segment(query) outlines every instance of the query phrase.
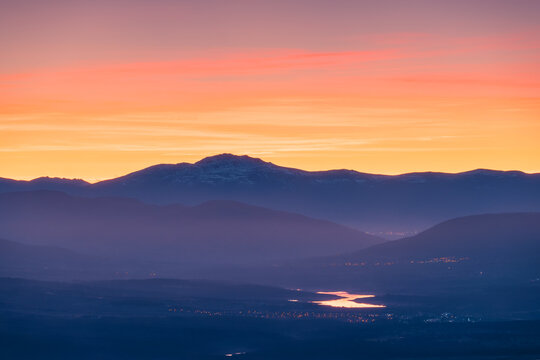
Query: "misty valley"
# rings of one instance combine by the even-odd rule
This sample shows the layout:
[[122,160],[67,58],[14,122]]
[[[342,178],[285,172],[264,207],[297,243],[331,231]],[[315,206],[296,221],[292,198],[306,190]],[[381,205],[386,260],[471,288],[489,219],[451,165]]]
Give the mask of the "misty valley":
[[285,168],[253,158],[223,154],[192,164],[158,165],[118,178],[92,184],[76,180],[45,178],[28,181],[0,179],[0,358],[5,359],[446,359],[537,359],[540,354],[540,175],[515,172],[477,171],[457,174],[425,173],[385,176],[343,171],[314,172]]

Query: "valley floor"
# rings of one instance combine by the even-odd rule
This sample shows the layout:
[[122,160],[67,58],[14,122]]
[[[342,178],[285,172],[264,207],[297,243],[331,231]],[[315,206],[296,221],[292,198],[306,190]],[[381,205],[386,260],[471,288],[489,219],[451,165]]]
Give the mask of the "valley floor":
[[[5,359],[247,359],[327,359],[331,360],[350,359],[468,359],[537,359],[540,355],[540,317],[534,312],[521,313],[522,320],[488,318],[443,312],[449,306],[443,302],[423,308],[420,301],[413,302],[402,297],[383,296],[372,300],[388,302],[387,308],[355,309],[334,308],[317,305],[310,301],[331,296],[300,291],[250,285],[236,285],[186,280],[147,280],[79,283],[60,283],[0,278],[0,358]],[[291,302],[291,296],[299,301]],[[428,302],[437,302],[431,297]]]

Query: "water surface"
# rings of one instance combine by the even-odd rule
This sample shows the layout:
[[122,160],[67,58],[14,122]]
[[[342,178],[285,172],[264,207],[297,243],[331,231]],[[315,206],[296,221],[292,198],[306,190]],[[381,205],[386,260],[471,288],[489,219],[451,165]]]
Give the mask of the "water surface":
[[345,291],[327,292],[321,291],[317,294],[323,294],[339,296],[339,299],[330,300],[314,301],[312,302],[321,305],[334,307],[345,308],[382,308],[387,307],[384,305],[379,305],[364,303],[359,303],[354,300],[365,298],[374,298],[376,295],[351,294]]

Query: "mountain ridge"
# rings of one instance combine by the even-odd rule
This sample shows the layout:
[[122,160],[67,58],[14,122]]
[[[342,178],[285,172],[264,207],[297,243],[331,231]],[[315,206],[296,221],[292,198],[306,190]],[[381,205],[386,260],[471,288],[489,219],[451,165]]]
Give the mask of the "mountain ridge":
[[485,168],[479,168],[457,172],[425,171],[417,171],[401,173],[392,175],[364,172],[353,169],[344,168],[340,168],[324,170],[305,170],[297,168],[282,166],[258,158],[245,155],[236,155],[229,153],[223,153],[206,157],[193,163],[186,162],[174,163],[161,163],[153,165],[112,178],[91,182],[78,178],[72,178],[43,176],[29,180],[23,180],[0,177],[0,181],[9,181],[25,183],[53,182],[76,183],[83,185],[94,185],[100,183],[118,179],[152,170],[171,169],[177,168],[229,163],[230,164],[255,164],[264,165],[275,169],[284,170],[306,174],[335,174],[352,175],[371,176],[379,178],[395,178],[422,175],[494,175],[498,174],[529,175],[536,175],[540,176],[540,173],[529,173],[519,170],[501,170]]
[[[374,245],[366,249],[346,255],[351,257],[364,254],[374,255],[382,257],[394,258],[412,256],[420,257],[426,255],[421,251],[403,251],[405,247],[418,246],[423,247],[423,251],[432,249],[441,252],[447,251],[449,253],[437,255],[447,255],[452,256],[469,255],[472,250],[476,255],[486,256],[488,251],[494,248],[499,252],[501,246],[506,247],[506,253],[501,253],[505,256],[510,249],[510,243],[516,246],[529,242],[536,245],[540,251],[540,212],[520,212],[516,213],[483,214],[460,217],[448,220],[434,226],[414,236]],[[465,248],[468,253],[460,254],[460,250]],[[517,240],[508,241],[513,238]],[[433,247],[439,246],[439,249]]]
[[41,190],[26,192],[13,192],[0,194],[0,235],[13,241],[62,247],[91,255],[108,256],[127,259],[202,264],[268,262],[328,254],[337,254],[345,250],[355,250],[384,240],[345,226],[292,213],[280,211],[224,200],[214,201],[194,206],[146,204],[136,199],[109,197],[90,198],[73,196],[57,191]]
[[540,211],[540,174],[529,174],[517,171],[505,171],[478,169],[454,174],[437,172],[416,172],[397,175],[382,175],[363,173],[351,170],[308,171],[284,167],[252,157],[223,154],[203,159],[195,163],[159,164],[119,177],[91,184],[76,180],[45,178],[29,181],[0,179],[0,192],[31,190],[59,190],[76,196],[97,197],[107,196],[135,198],[146,203],[195,205],[211,200],[231,200],[272,209],[302,214],[311,217],[328,220],[373,233],[407,232],[415,233],[447,219],[474,214],[500,212]]
[[412,290],[426,293],[439,292],[451,292],[455,289],[477,290],[506,285],[516,285],[538,289],[540,274],[540,212],[473,215],[452,219],[436,225],[416,235],[375,245],[356,251],[333,256],[316,257],[302,261],[281,263],[279,267],[269,268],[260,267],[257,271],[247,272],[243,270],[231,271],[227,276],[243,281],[254,281],[258,278],[268,279],[269,283],[290,286],[297,284],[304,288],[321,288],[354,291],[383,291],[408,293]]

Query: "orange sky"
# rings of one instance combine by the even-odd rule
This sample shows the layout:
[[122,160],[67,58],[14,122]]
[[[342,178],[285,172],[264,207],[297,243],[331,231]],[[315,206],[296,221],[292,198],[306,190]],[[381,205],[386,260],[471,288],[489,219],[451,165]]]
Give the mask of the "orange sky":
[[[9,54],[0,62],[0,177],[27,179],[43,176],[75,177],[92,181],[118,176],[157,163],[192,162],[222,152],[251,155],[286,166],[306,169],[350,168],[365,172],[396,174],[411,171],[448,171],[450,173],[474,168],[519,169],[527,172],[540,172],[540,30],[527,14],[538,7],[529,1],[517,1],[509,11],[502,2],[491,2],[491,12],[469,9],[478,17],[463,18],[463,8],[419,8],[421,1],[410,3],[390,25],[361,23],[363,15],[370,22],[372,17],[396,15],[372,4],[370,18],[359,8],[331,9],[331,2],[317,1],[312,8],[302,0],[285,10],[282,5],[265,13],[264,3],[238,16],[237,22],[221,20],[213,11],[207,24],[180,20],[200,17],[206,8],[169,8],[177,3],[159,0],[147,9],[113,1],[116,6],[99,1],[86,6],[86,13],[72,4],[55,1],[59,6],[38,17],[40,9],[3,5],[10,15],[0,33],[11,32],[11,37],[0,37],[0,44]],[[21,21],[41,25],[21,31]],[[432,19],[446,13],[445,21],[439,23]],[[358,22],[352,21],[350,12],[357,10]],[[153,35],[141,35],[141,26]],[[291,35],[279,32],[286,27]]]

